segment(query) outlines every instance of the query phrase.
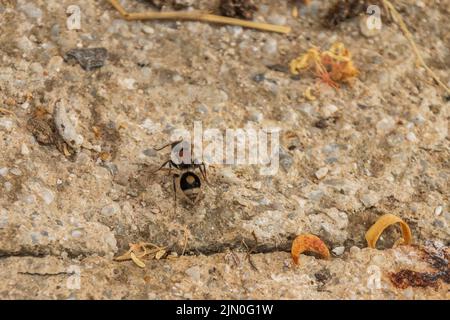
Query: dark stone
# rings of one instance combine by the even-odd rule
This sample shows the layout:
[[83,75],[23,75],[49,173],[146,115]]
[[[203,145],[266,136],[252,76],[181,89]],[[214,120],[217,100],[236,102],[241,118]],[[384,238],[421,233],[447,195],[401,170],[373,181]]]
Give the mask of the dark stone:
[[72,60],[76,60],[84,70],[89,71],[94,68],[98,68],[103,67],[108,56],[108,51],[104,48],[77,48],[68,51],[64,57],[65,62],[69,62]]

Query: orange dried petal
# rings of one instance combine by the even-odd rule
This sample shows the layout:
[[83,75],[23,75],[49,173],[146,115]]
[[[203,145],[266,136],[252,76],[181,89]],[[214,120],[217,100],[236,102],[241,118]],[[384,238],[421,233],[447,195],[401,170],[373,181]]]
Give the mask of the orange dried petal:
[[412,241],[412,236],[411,231],[407,223],[400,218],[392,214],[385,214],[378,219],[370,228],[366,233],[365,237],[367,241],[368,246],[371,248],[375,248],[378,240],[383,231],[388,227],[396,223],[399,223],[401,227],[403,241],[401,241],[401,244],[409,245]]
[[306,252],[313,252],[319,254],[322,258],[327,259],[331,256],[328,249],[324,242],[318,237],[314,235],[310,234],[306,234],[304,235],[300,235],[295,238],[292,244],[291,255],[295,264],[299,264],[299,257],[301,253]]

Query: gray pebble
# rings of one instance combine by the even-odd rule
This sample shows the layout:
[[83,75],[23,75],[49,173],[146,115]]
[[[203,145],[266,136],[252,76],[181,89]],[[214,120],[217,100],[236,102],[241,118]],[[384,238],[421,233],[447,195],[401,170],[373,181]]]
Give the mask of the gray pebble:
[[108,216],[112,216],[117,214],[120,212],[120,208],[119,204],[118,204],[114,202],[114,203],[108,205],[102,208],[101,213],[103,215]]
[[265,74],[263,73],[259,73],[255,75],[252,78],[252,80],[258,83],[264,81],[265,79]]
[[292,156],[282,148],[280,148],[279,154],[280,160],[280,164],[285,171],[288,172],[292,166],[294,161]]
[[191,279],[195,282],[196,282],[200,281],[201,277],[200,267],[198,266],[193,266],[185,271],[186,274],[191,277]]
[[33,3],[29,2],[22,5],[21,5],[19,9],[23,12],[30,18],[36,19],[39,20],[42,18],[42,10],[34,5]]
[[66,61],[76,60],[84,70],[89,71],[92,69],[102,67],[105,63],[108,56],[108,51],[104,48],[76,48],[69,51],[65,54],[64,59]]

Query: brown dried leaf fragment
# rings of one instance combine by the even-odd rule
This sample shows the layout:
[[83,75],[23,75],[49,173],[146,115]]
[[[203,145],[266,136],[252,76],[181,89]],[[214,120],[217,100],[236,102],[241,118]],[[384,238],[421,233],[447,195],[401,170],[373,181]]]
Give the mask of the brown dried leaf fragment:
[[55,134],[50,122],[44,119],[40,119],[39,117],[33,117],[28,120],[27,127],[28,129],[35,138],[37,142],[45,145],[49,145],[53,143]]
[[239,18],[247,19],[248,20],[252,20],[254,14],[258,9],[256,5],[254,4],[253,0],[221,0],[219,7],[220,13],[225,16]]
[[318,237],[314,235],[310,234],[306,234],[304,235],[300,235],[295,238],[292,244],[291,255],[295,264],[299,264],[299,257],[301,253],[306,252],[311,252],[315,253],[319,255],[324,259],[329,259],[330,255],[329,250],[323,241]]
[[368,246],[371,248],[376,248],[376,244],[380,236],[385,229],[391,225],[398,223],[400,224],[403,237],[398,243],[407,245],[411,244],[412,240],[412,236],[411,231],[408,225],[400,218],[392,214],[385,214],[378,219],[370,228],[366,233],[365,237],[367,241]]
[[400,271],[396,273],[390,273],[389,276],[391,281],[396,287],[401,289],[405,289],[409,287],[419,287],[423,288],[430,287],[437,289],[439,286],[440,273],[420,272],[405,269]]

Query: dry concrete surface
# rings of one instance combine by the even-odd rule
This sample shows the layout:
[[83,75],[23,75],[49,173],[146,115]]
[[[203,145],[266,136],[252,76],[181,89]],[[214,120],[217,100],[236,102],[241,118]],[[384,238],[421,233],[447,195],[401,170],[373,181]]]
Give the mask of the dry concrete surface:
[[[450,189],[449,98],[417,62],[408,42],[396,24],[385,22],[381,30],[372,35],[361,31],[357,18],[345,21],[332,30],[322,26],[321,18],[331,4],[327,1],[312,1],[308,8],[301,5],[297,19],[291,13],[293,2],[260,0],[253,20],[292,26],[292,32],[286,35],[198,22],[154,21],[124,21],[106,0],[0,0],[0,299],[427,299],[449,299],[448,260],[441,267],[442,278],[430,285],[413,281],[405,286],[394,286],[392,274],[404,270],[431,272],[436,269],[424,257],[422,248],[428,245],[448,252],[450,215]],[[281,128],[280,171],[274,176],[261,175],[258,166],[215,165],[208,167],[209,186],[204,189],[202,200],[193,207],[179,199],[173,211],[172,179],[165,171],[151,173],[168,155],[152,148],[167,143],[178,129],[193,130],[193,121],[201,121],[204,128]],[[393,1],[411,30],[425,60],[443,81],[450,86],[450,1]],[[352,52],[354,63],[361,72],[352,85],[335,90],[318,82],[311,73],[292,77],[287,67],[290,61],[314,45],[324,48],[339,40]],[[46,141],[29,120],[56,116],[57,101],[64,101],[67,118],[79,136],[68,144]],[[394,227],[385,230],[376,249],[366,248],[365,231],[385,212],[399,216],[410,225],[415,245],[392,247],[401,232]],[[295,235],[309,233],[319,236],[332,251],[329,261],[313,255],[301,255],[298,267],[291,262],[290,247]],[[70,49],[104,47],[109,53],[104,66],[85,71],[80,65],[63,59]],[[129,260],[120,262],[113,259],[127,251],[130,243],[151,242],[166,249],[166,255],[143,258],[144,269]],[[81,10],[81,30],[69,30],[66,24],[68,6],[77,5]],[[156,10],[146,1],[120,1],[132,11]],[[190,1],[193,8],[215,11],[218,1]],[[318,85],[315,101],[304,99],[305,89]]]

